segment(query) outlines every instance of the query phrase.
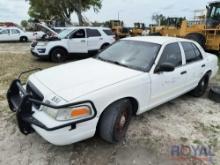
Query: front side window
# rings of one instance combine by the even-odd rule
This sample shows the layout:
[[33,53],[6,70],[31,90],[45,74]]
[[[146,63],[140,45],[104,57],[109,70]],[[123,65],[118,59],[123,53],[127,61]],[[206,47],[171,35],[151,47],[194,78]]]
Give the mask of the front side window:
[[106,49],[97,56],[98,59],[108,62],[118,65],[120,65],[129,68],[142,71],[149,72],[160,49],[161,45],[159,44],[147,42],[137,41],[123,40],[117,42],[108,48]]
[[76,31],[76,33],[75,31],[71,37],[72,38],[85,38],[85,30],[84,29],[80,29]]
[[168,44],[164,49],[163,54],[162,52],[161,58],[159,62],[159,64],[168,63],[172,64],[176,67],[181,66],[182,64],[182,57],[179,45],[178,43],[171,43],[173,44]]
[[99,31],[95,29],[86,29],[87,31],[87,37],[100,37],[101,35]]
[[201,53],[195,44],[194,44],[190,42],[182,42],[182,45],[185,53],[186,59],[186,63],[189,63],[197,61],[202,59],[202,57]]
[[11,29],[11,33],[14,34],[19,34],[20,33],[19,30],[15,29]]

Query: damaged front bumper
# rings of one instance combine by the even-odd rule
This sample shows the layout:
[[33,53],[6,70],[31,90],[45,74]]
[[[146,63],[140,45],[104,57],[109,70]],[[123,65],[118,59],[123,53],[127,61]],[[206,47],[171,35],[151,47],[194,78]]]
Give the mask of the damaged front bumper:
[[[20,130],[23,134],[27,135],[35,131],[33,128],[38,128],[44,131],[49,132],[55,131],[59,129],[61,129],[65,127],[71,127],[70,131],[71,130],[74,130],[76,128],[76,124],[85,122],[91,120],[95,118],[97,113],[96,109],[94,105],[91,101],[86,101],[74,103],[67,104],[65,105],[57,106],[45,103],[36,99],[29,93],[27,91],[22,85],[20,79],[15,79],[11,84],[7,93],[7,99],[10,109],[14,112],[16,112],[16,115],[18,126]],[[58,126],[54,127],[48,127],[43,123],[42,122],[35,118],[33,114],[36,113],[33,109],[33,105],[43,106],[55,109],[59,109],[64,108],[75,106],[81,104],[87,104],[89,103],[94,111],[94,115],[89,118],[83,119],[76,121],[62,124]]]

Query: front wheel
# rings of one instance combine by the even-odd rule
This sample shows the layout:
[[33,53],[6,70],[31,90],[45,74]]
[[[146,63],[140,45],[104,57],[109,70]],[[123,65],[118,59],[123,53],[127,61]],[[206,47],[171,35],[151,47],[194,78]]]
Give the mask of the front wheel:
[[112,143],[116,143],[122,141],[126,134],[132,115],[132,106],[129,100],[121,100],[109,106],[103,113],[100,119],[99,127],[98,129],[100,137],[106,141]]
[[51,53],[51,61],[58,63],[64,62],[66,58],[66,54],[67,54],[65,50],[58,48],[54,49]]
[[199,97],[203,96],[206,91],[208,87],[209,81],[209,75],[208,74],[204,76],[200,81],[197,87],[190,92],[191,95],[195,97]]

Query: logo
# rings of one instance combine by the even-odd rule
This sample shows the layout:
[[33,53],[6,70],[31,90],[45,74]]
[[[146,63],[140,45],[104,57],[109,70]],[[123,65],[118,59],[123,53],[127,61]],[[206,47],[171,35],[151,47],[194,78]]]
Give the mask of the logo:
[[205,162],[210,162],[208,163],[213,164],[213,158],[215,155],[213,150],[214,150],[212,146],[198,145],[173,145],[172,147],[171,145],[171,151],[170,151],[172,161],[173,160],[183,161],[192,160],[199,160]]

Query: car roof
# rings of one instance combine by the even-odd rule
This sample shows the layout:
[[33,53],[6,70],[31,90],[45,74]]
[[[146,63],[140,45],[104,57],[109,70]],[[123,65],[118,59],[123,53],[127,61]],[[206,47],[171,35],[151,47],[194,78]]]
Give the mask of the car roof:
[[83,29],[87,28],[92,29],[107,30],[110,30],[110,28],[106,27],[99,27],[85,26],[76,26],[72,27],[68,27],[65,29],[78,29],[82,28]]
[[188,41],[193,42],[191,41],[186,39],[174,37],[160,36],[141,36],[137,37],[130,37],[122,39],[123,40],[141,41],[146,42],[154,43],[162,45],[166,43],[174,42],[185,41],[190,42]]
[[13,26],[11,27],[0,27],[1,30],[10,29],[20,29],[18,28]]

